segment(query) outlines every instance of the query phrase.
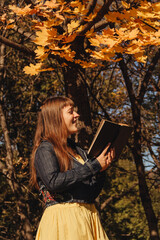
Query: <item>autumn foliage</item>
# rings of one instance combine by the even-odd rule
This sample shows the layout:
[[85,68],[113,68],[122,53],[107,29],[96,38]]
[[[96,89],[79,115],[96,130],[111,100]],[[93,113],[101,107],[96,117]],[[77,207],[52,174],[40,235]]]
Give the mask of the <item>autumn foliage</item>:
[[[18,15],[16,20],[29,18],[32,22],[32,27],[36,34],[34,41],[36,48],[35,52],[36,54],[37,64],[24,67],[24,72],[33,75],[43,71],[51,70],[54,68],[47,68],[46,63],[47,59],[52,58],[61,64],[62,67],[74,62],[84,68],[94,68],[101,63],[103,67],[103,61],[120,61],[120,54],[134,55],[136,61],[144,63],[147,61],[147,56],[146,52],[149,46],[160,46],[160,24],[159,20],[160,16],[160,3],[153,3],[145,1],[134,1],[129,4],[124,1],[121,1],[119,10],[116,9],[114,1],[110,1],[111,4],[109,8],[106,2],[98,1],[93,4],[88,5],[90,1],[82,0],[84,1],[58,1],[54,0],[50,1],[44,1],[37,0],[35,5],[27,5],[26,7],[20,8],[16,6],[10,6],[10,10]],[[78,38],[83,38],[83,52],[78,53],[74,46]],[[7,28],[14,28],[14,22],[9,19],[5,20],[5,15],[2,15],[1,21],[7,20],[8,22]]]
[[128,0],[124,1],[118,0],[85,0],[67,1],[53,0],[48,1],[42,0],[0,0],[0,79],[1,84],[0,119],[1,157],[0,168],[3,172],[0,176],[1,184],[0,200],[2,208],[0,227],[0,238],[33,240],[41,214],[41,202],[38,195],[28,189],[29,167],[29,160],[33,145],[32,141],[36,124],[36,115],[43,101],[48,97],[54,95],[65,95],[71,97],[78,108],[82,129],[76,138],[81,146],[87,148],[101,118],[104,117],[117,122],[122,122],[132,125],[134,129],[132,136],[118,163],[108,170],[104,190],[98,200],[105,229],[110,239],[144,239],[159,240],[160,214],[159,210],[160,148],[159,144],[160,120],[159,104],[160,94],[159,68],[160,52],[160,3],[156,0]]

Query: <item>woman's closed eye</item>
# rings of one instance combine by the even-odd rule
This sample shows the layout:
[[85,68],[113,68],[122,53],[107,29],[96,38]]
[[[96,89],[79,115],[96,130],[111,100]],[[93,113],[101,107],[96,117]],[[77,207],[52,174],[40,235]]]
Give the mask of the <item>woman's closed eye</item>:
[[68,111],[70,114],[73,114],[73,111],[75,110],[71,109]]

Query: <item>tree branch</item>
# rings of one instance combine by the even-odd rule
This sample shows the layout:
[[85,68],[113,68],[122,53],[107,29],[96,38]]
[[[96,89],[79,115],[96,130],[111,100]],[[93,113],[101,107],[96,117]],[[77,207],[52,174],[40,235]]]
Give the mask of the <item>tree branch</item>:
[[11,179],[14,174],[14,169],[12,160],[13,156],[12,151],[10,140],[7,127],[6,122],[5,116],[2,108],[2,106],[0,103],[0,121],[2,130],[4,135],[6,150],[7,151],[6,164],[10,173]]
[[0,36],[0,42],[19,51],[23,52],[28,55],[30,55],[34,57],[35,57],[35,52],[27,47],[20,44],[19,44],[7,39],[7,38]]
[[148,86],[148,83],[155,68],[156,64],[157,64],[159,59],[160,59],[160,50],[159,48],[152,60],[145,75],[143,80],[141,86],[138,97],[139,98],[139,102],[142,103],[143,101],[144,96]]
[[91,21],[87,23],[82,31],[80,31],[78,35],[80,35],[80,36],[85,34],[87,31],[91,29],[91,27],[101,20],[108,11],[111,4],[112,4],[113,0],[109,0],[105,2],[100,10],[97,14],[95,18]]
[[26,38],[25,40],[28,39],[31,41],[33,41],[35,39],[36,35],[33,33],[26,32],[24,29],[20,28],[17,26],[16,26],[12,29],[14,30]]
[[97,1],[98,0],[93,0],[89,1],[87,8],[88,9],[87,16],[89,16],[93,11],[96,5]]
[[5,165],[5,164],[0,161],[0,169],[2,173],[6,176],[7,176],[8,172],[8,170]]
[[[87,13],[86,16],[90,16],[88,15],[91,14],[93,11],[96,5],[97,1],[98,0],[93,0],[89,1],[89,2],[86,9],[89,11]],[[80,24],[81,25],[85,25],[86,21],[83,19],[81,19]]]
[[84,83],[90,94],[95,101],[96,103],[97,101],[97,103],[104,113],[106,118],[109,120],[111,120],[110,116],[108,114],[104,108],[93,93],[90,88],[85,79],[80,71],[79,72],[79,73]]
[[134,107],[135,104],[135,95],[133,89],[132,83],[130,78],[128,74],[128,69],[126,64],[123,58],[123,55],[121,54],[117,54],[118,58],[120,58],[123,60],[119,61],[119,65],[122,72],[123,78],[124,78],[128,93],[131,103]]
[[160,170],[160,163],[152,149],[151,144],[150,146],[149,142],[147,142],[147,146],[152,157],[158,169]]
[[100,209],[103,210],[104,210],[105,207],[112,201],[116,202],[120,200],[121,199],[123,199],[121,198],[129,194],[129,193],[133,193],[136,191],[134,189],[136,185],[137,187],[138,183],[137,183],[135,184],[129,189],[125,191],[122,191],[119,195],[115,195],[110,197],[104,201],[101,205]]
[[97,32],[102,30],[110,24],[105,20],[101,20],[101,21],[95,24],[94,28],[94,32]]

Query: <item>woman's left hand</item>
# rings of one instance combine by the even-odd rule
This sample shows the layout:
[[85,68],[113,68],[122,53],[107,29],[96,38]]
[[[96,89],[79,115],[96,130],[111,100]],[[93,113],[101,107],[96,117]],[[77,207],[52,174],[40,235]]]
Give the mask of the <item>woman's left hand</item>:
[[114,159],[115,157],[115,148],[111,148],[110,150],[106,155],[106,168],[109,166]]
[[102,171],[106,170],[115,157],[115,150],[116,149],[112,148],[108,151],[108,150],[110,146],[110,144],[108,144],[104,150],[102,152],[97,158],[97,159],[101,165],[102,169],[100,170]]

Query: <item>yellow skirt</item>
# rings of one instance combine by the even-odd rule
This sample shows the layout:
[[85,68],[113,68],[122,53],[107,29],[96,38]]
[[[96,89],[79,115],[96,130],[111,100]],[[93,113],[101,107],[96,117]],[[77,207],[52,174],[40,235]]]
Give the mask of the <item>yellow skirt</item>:
[[62,204],[58,204],[50,206],[46,208],[41,219],[36,236],[36,240],[109,240],[100,222],[99,216],[94,204],[76,203],[64,203]]

